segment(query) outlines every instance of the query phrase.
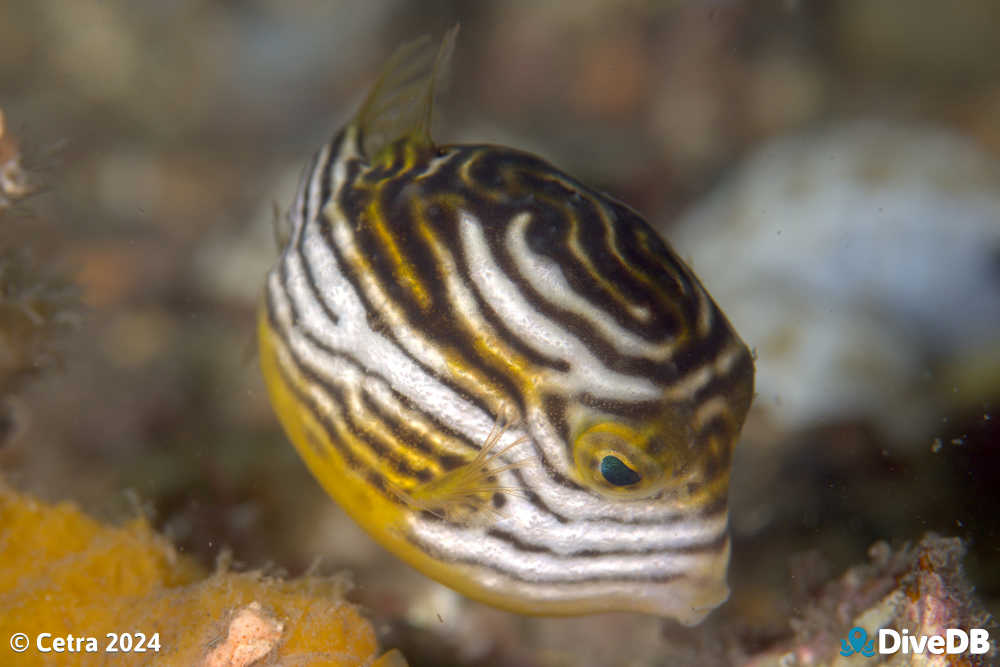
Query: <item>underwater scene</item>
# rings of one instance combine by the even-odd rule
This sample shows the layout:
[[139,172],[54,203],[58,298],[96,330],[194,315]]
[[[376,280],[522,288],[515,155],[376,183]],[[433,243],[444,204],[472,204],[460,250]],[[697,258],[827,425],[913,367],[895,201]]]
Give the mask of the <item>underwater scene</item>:
[[310,665],[382,667],[1000,666],[1000,39],[1000,3],[881,0],[466,2],[399,0],[203,1],[45,0],[0,3],[0,665]]

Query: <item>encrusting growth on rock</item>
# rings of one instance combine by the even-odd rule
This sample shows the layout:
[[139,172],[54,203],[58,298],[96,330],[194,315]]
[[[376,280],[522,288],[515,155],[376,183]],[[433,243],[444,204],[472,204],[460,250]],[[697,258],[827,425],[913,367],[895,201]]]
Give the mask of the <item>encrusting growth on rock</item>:
[[[254,572],[206,574],[196,563],[181,555],[140,517],[120,527],[105,526],[70,504],[47,505],[0,484],[0,610],[0,636],[9,637],[21,631],[32,638],[45,631],[53,637],[93,635],[101,648],[109,641],[105,632],[145,633],[146,658],[155,657],[157,665],[221,667],[250,666],[265,658],[279,664],[303,664],[331,667],[401,667],[407,664],[395,650],[376,660],[378,649],[374,631],[355,606],[343,600],[344,582],[337,578],[305,577],[284,581]],[[15,655],[5,641],[0,648],[0,664],[49,665],[47,654],[31,650]],[[103,665],[109,655],[102,651],[74,653],[72,665]]]

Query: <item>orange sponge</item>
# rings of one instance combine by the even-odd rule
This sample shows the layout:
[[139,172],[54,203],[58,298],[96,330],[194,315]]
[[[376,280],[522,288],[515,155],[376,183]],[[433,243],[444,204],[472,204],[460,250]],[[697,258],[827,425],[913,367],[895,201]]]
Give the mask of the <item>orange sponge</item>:
[[[284,581],[254,573],[218,573],[208,576],[192,561],[180,555],[141,518],[116,528],[100,524],[69,503],[49,506],[0,485],[0,610],[0,663],[97,665],[121,661],[171,666],[242,667],[264,662],[297,665],[400,667],[407,663],[395,650],[376,660],[377,644],[372,626],[342,597],[343,585],[336,579],[312,577]],[[16,654],[16,633],[23,633],[27,649]]]

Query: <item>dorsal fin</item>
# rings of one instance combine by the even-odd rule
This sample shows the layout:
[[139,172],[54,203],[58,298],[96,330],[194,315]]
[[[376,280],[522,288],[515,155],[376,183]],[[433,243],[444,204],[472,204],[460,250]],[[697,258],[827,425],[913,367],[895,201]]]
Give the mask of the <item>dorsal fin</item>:
[[433,143],[430,135],[431,117],[436,83],[443,77],[452,53],[459,26],[456,25],[447,32],[436,51],[432,40],[426,35],[400,46],[389,59],[376,83],[353,121],[359,132],[361,149],[368,159],[374,160],[384,148],[400,139],[408,138],[416,144],[431,147]]

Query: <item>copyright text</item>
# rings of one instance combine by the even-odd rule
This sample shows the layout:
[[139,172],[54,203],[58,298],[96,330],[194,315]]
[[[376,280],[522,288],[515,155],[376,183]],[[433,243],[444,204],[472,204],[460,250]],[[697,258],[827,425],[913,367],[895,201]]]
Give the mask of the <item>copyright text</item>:
[[21,632],[11,635],[9,643],[12,650],[17,653],[22,653],[32,648],[39,653],[131,653],[160,652],[160,638],[158,632],[149,634],[141,632],[109,632],[101,636],[76,635],[72,634],[58,635],[47,632],[39,633],[32,637],[25,633]]

